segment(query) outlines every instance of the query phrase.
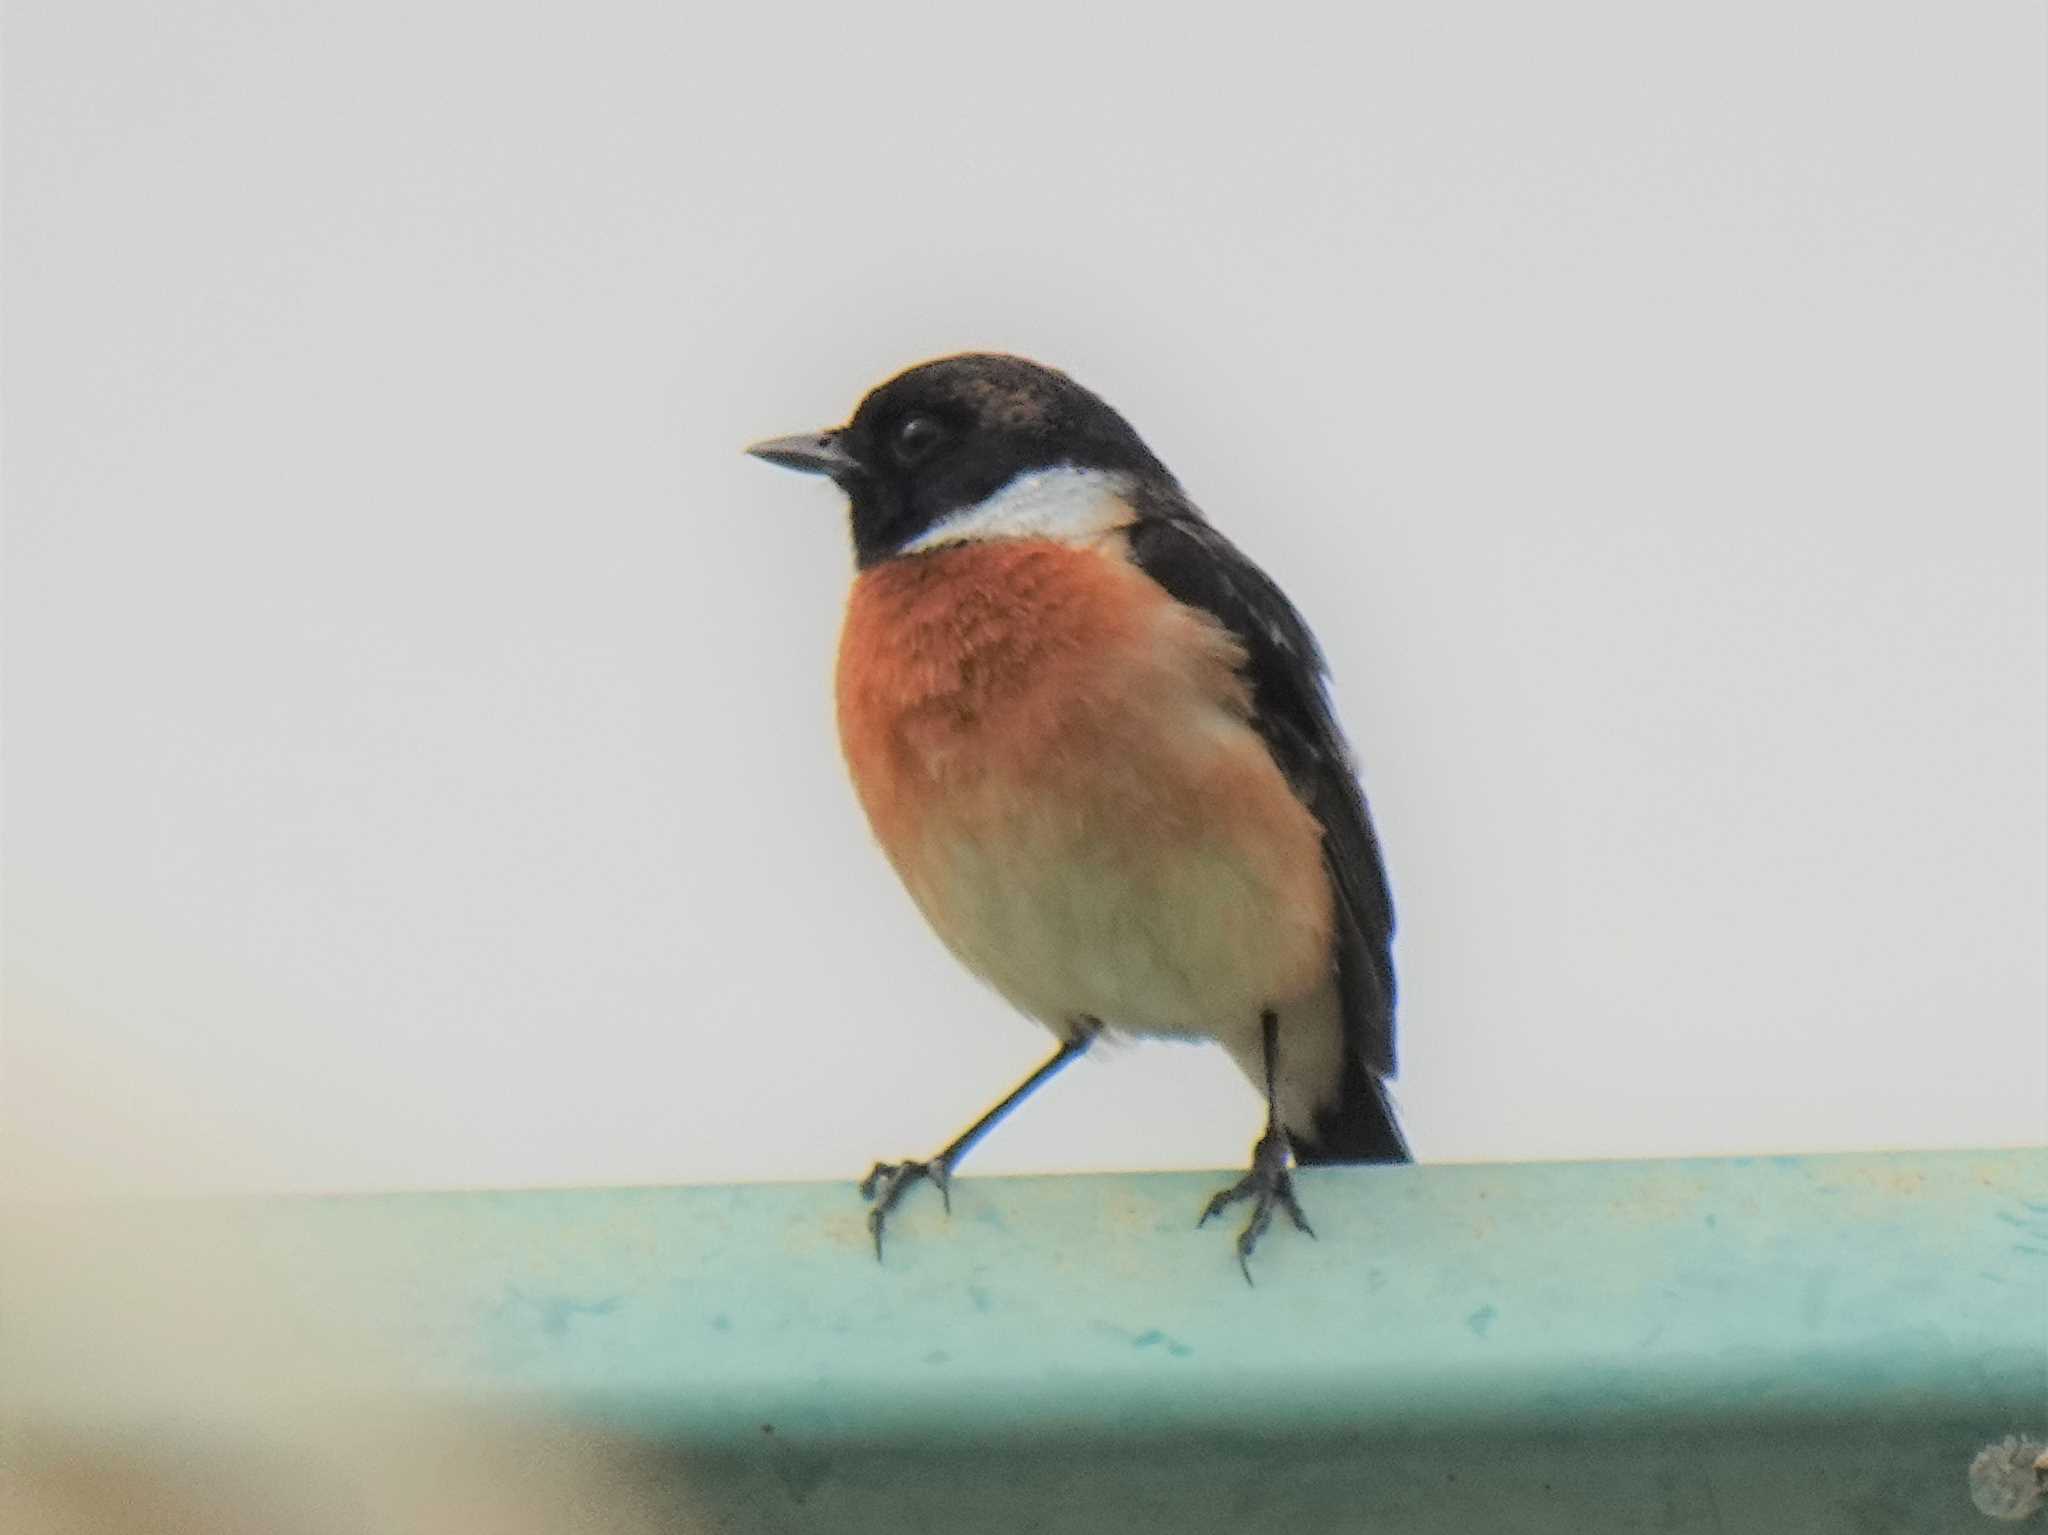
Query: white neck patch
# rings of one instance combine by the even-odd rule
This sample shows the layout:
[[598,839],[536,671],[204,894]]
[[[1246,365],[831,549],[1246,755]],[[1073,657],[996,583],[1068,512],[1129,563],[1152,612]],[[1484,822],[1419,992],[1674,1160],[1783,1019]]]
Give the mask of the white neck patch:
[[1103,470],[1061,466],[1020,475],[987,499],[950,514],[904,546],[904,552],[913,553],[955,543],[997,539],[1042,539],[1074,544],[1086,544],[1135,520],[1125,494],[1129,486],[1125,476]]

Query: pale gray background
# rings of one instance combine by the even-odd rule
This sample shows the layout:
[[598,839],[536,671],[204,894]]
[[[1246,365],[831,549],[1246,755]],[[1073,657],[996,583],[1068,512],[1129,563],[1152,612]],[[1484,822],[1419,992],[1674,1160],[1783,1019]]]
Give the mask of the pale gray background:
[[[863,388],[914,359],[974,346],[1061,364],[1124,409],[1214,517],[1292,591],[1328,645],[1403,912],[1403,1111],[1423,1157],[1461,1160],[2015,1143],[2048,1137],[2044,956],[2044,15],[2038,3],[1412,6],[1197,15],[1185,8],[384,4],[16,0],[7,35],[8,967],[5,1086],[8,1134],[160,1183],[311,1188],[836,1177],[939,1143],[1042,1055],[1047,1041],[952,967],[873,852],[836,758],[828,673],[849,562],[837,496],[739,456],[748,439],[842,420]],[[1074,1071],[976,1157],[981,1170],[1231,1164],[1257,1129],[1257,1100],[1216,1052],[1143,1044]]]

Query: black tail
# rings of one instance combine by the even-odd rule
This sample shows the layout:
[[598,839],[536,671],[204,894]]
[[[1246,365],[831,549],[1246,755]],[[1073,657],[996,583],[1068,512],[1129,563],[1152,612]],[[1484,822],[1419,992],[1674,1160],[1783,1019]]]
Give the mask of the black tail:
[[1335,1163],[1405,1163],[1413,1160],[1396,1120],[1383,1080],[1348,1054],[1338,1096],[1316,1116],[1314,1137],[1291,1136],[1296,1163],[1303,1165]]

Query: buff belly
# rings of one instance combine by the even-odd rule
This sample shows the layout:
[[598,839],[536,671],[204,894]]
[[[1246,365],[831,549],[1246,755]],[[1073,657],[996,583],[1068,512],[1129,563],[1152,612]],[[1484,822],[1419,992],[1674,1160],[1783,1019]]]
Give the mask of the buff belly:
[[1274,1009],[1295,1041],[1293,1065],[1331,1079],[1337,1042],[1331,962],[1331,901],[1316,821],[1294,796],[1250,723],[1239,649],[1224,629],[1176,602],[1120,556],[1113,540],[1096,549],[1029,540],[968,544],[878,566],[857,581],[842,640],[837,694],[842,738],[855,784],[878,839],[933,929],[960,960],[1023,1011],[1065,1036],[1085,1017],[1130,1034],[1218,1038],[1257,1079],[1260,1015]]
[[961,960],[1020,1008],[1056,1027],[1082,1015],[1131,1033],[1220,1035],[1254,1027],[1261,1010],[1292,998],[1314,979],[1313,932],[1291,931],[1255,855],[1219,836],[1161,847],[1142,840],[1143,806],[1135,812],[1113,792],[1090,804],[1087,785],[1076,783],[1074,794],[1051,811],[1029,803],[1029,792],[991,796],[1019,801],[946,817],[928,846],[903,869],[907,885],[934,927]]

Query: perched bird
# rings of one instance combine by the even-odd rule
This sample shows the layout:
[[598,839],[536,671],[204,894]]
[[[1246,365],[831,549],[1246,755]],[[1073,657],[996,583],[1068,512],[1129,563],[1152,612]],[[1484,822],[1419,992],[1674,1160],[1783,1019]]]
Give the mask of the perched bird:
[[1198,1225],[1241,1199],[1252,1206],[1236,1247],[1242,1267],[1279,1208],[1306,1232],[1289,1164],[1409,1160],[1383,1084],[1395,1069],[1393,914],[1380,853],[1349,753],[1332,713],[1319,646],[1283,592],[1208,521],[1118,412],[1063,374],[1018,357],[974,353],[914,366],[869,393],[844,427],[756,443],[746,451],[775,465],[830,477],[848,497],[856,573],[840,639],[835,696],[844,757],[875,837],[935,933],[964,965],[1060,1040],[1054,1056],[929,1161],[878,1163],[862,1183],[878,1257],[887,1216],[918,1179],[947,1187],[958,1161],[1009,1110],[1088,1047],[1098,1033],[1217,1040],[1265,1096],[1269,1119],[1245,1177],[1210,1200]]

